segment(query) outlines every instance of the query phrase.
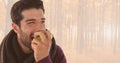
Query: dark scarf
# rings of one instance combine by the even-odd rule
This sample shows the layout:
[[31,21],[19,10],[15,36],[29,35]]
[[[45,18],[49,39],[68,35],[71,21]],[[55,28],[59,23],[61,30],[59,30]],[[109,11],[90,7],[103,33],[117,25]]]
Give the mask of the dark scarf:
[[[33,53],[28,54],[24,54],[21,49],[18,43],[16,34],[15,33],[12,29],[4,39],[2,42],[1,46],[0,47],[0,63],[34,63],[35,59],[34,58]],[[56,52],[56,46],[54,38],[52,38],[52,44],[50,52],[50,56],[53,61],[54,59],[55,54]]]

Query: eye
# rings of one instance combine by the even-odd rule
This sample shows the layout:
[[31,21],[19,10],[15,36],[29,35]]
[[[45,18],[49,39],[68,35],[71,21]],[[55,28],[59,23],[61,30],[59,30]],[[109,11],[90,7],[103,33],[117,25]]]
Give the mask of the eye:
[[29,19],[25,21],[28,23],[26,24],[30,24],[35,23],[35,19]]
[[45,20],[45,18],[41,18],[41,23],[45,23],[46,18]]
[[45,20],[40,21],[43,23],[45,23]]
[[26,24],[32,24],[36,22],[33,21],[31,21]]

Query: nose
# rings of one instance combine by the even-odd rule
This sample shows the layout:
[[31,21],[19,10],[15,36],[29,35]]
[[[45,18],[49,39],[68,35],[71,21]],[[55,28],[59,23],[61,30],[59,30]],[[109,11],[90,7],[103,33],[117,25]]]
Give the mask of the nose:
[[46,30],[45,25],[44,23],[39,22],[37,23],[36,24],[35,31],[38,32],[39,31]]

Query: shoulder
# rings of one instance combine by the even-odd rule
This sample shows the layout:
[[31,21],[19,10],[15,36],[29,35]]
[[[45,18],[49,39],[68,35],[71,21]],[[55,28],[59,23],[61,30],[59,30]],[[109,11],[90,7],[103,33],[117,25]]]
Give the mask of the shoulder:
[[57,51],[56,49],[55,59],[55,63],[66,63],[66,58],[64,53],[61,47],[57,45],[56,44]]
[[58,45],[56,45],[57,51],[55,52],[59,53],[63,53],[63,52],[62,48]]

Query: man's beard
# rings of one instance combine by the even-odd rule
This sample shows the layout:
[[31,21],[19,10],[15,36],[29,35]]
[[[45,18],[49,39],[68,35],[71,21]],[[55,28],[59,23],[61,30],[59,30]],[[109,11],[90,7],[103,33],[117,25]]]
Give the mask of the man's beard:
[[28,35],[21,30],[20,31],[20,40],[21,42],[25,47],[30,48],[28,49],[32,52],[33,51],[31,45],[32,37],[31,39],[32,33],[29,38]]

